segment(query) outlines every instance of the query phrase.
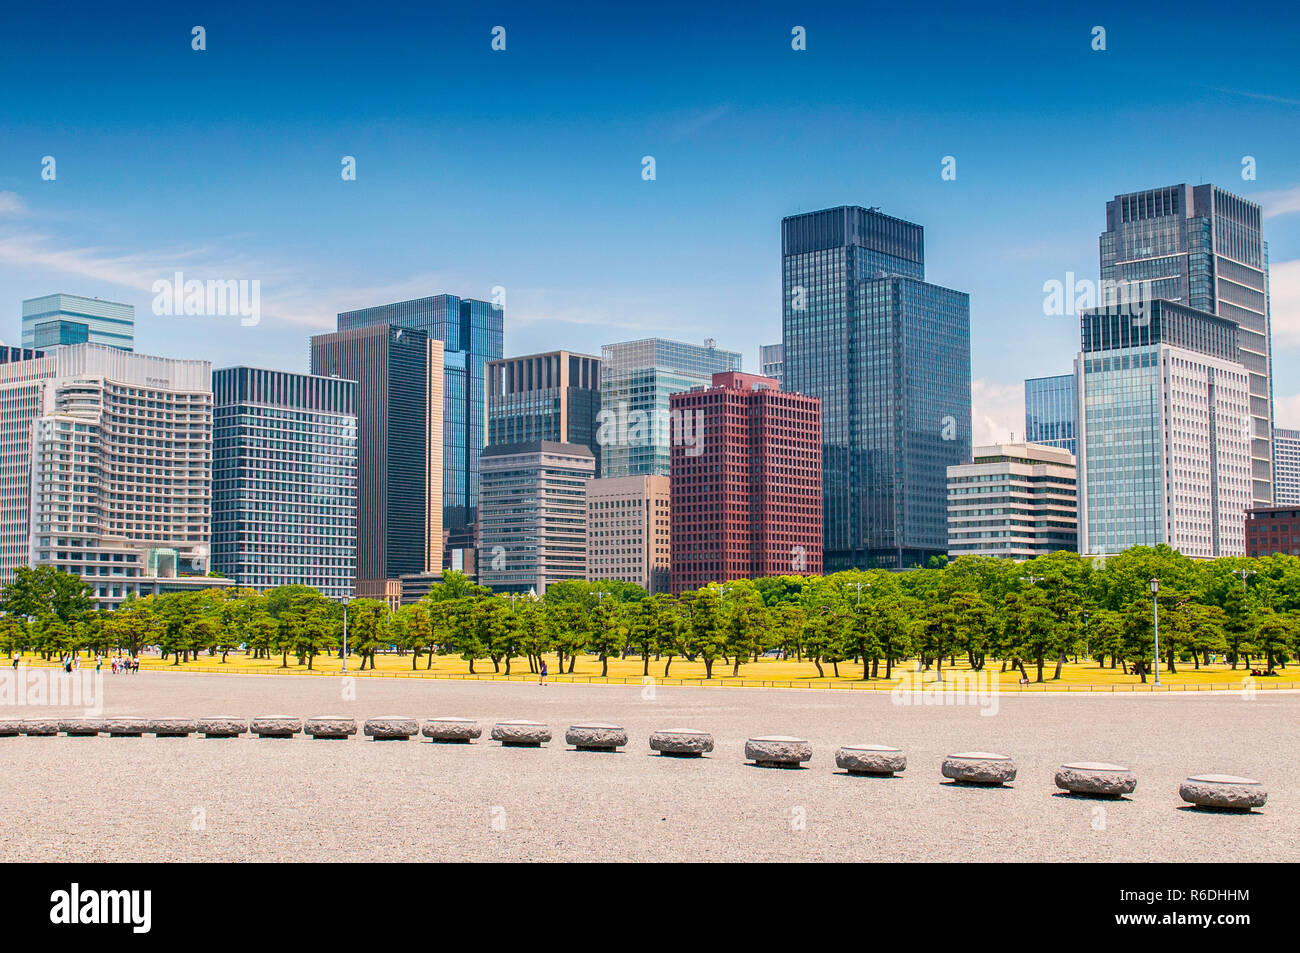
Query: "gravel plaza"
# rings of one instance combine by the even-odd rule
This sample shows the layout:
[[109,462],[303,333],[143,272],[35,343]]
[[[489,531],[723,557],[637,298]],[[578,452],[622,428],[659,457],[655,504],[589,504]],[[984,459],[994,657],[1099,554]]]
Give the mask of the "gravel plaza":
[[[535,684],[358,678],[350,701],[340,679],[147,673],[139,677],[105,679],[103,715],[139,717],[288,714],[302,719],[336,713],[358,720],[399,713],[419,719],[456,715],[479,720],[486,730],[472,745],[438,745],[424,738],[380,743],[359,734],[344,740],[234,738],[0,737],[0,858],[6,861],[597,861],[1293,861],[1300,858],[1300,765],[1295,757],[1300,696],[1289,692],[1145,695],[1002,695],[992,717],[976,706],[897,705],[888,692],[836,693],[800,690]],[[1258,778],[1270,792],[1266,805],[1249,815],[1199,811],[1179,800],[1179,784],[1191,774],[1222,773]],[[1122,800],[1095,800],[1063,794],[1052,780],[1061,763],[1075,761],[1117,762],[1132,769],[1138,787]],[[969,750],[1004,752],[1016,761],[1018,777],[1005,788],[978,788],[949,784],[939,772],[946,755]],[[903,749],[907,769],[892,778],[853,776],[835,767],[835,752],[846,744],[883,744]],[[813,758],[800,770],[767,769],[745,763],[745,741],[759,735],[795,735],[811,742]],[[711,731],[717,747],[703,758],[659,757],[647,745],[650,732],[676,726]],[[626,728],[628,744],[617,752],[577,751],[563,741],[568,726],[591,722]],[[489,740],[491,725],[516,718],[547,723],[555,737],[540,748],[508,748]],[[8,706],[0,716],[41,718],[80,716],[78,709]]]

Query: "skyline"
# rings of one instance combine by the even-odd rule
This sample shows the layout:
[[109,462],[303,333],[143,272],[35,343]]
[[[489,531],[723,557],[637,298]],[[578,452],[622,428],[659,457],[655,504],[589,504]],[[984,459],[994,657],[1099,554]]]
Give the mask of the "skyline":
[[[18,344],[21,300],[64,291],[134,304],[139,352],[307,371],[309,335],[333,330],[338,312],[442,293],[485,299],[505,288],[505,355],[565,349],[592,354],[603,344],[655,336],[743,351],[746,370],[758,371],[758,345],[780,342],[780,219],[842,204],[870,206],[925,227],[929,281],[971,294],[974,443],[1023,437],[1023,379],[1067,373],[1080,341],[1077,316],[1044,317],[1044,282],[1096,279],[1105,202],[1119,192],[1204,181],[1263,204],[1269,244],[1277,425],[1300,426],[1300,167],[1292,151],[1300,136],[1300,86],[1287,60],[1300,34],[1297,14],[1242,10],[1215,20],[1216,54],[1185,74],[1169,70],[1170,58],[1200,42],[1209,6],[1193,5],[1176,21],[1099,4],[1078,15],[943,13],[919,23],[898,12],[756,6],[743,22],[666,3],[649,16],[606,10],[548,13],[508,4],[470,13],[399,6],[384,24],[327,4],[313,16],[236,4],[226,13],[149,7],[112,14],[66,3],[57,38],[45,31],[48,9],[15,11],[0,63],[6,96],[0,108],[9,148],[0,152],[0,341]],[[155,317],[150,284],[179,270],[198,278],[261,280],[262,321],[248,328],[235,319]],[[207,50],[190,50],[191,25],[206,25]],[[807,51],[790,50],[791,26],[807,27]],[[1092,24],[1107,26],[1107,50],[1090,49]],[[507,26],[507,50],[491,51],[491,27]],[[340,180],[340,158],[356,156],[357,180]],[[41,158],[56,156],[57,180],[41,180]],[[656,180],[641,179],[642,155],[656,156]],[[1242,181],[1242,156],[1256,158],[1258,179]],[[945,155],[957,158],[956,180],[939,178]],[[977,69],[989,60],[1015,64],[1010,72]]]

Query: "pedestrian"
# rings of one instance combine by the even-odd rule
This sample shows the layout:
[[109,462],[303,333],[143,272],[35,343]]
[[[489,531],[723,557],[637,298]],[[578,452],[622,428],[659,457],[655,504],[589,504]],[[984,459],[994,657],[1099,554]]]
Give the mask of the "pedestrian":
[[540,674],[539,685],[547,685],[548,669],[546,661],[543,659],[540,665]]
[[18,652],[14,652],[13,657],[12,667],[15,671],[19,664],[19,659],[20,657]]

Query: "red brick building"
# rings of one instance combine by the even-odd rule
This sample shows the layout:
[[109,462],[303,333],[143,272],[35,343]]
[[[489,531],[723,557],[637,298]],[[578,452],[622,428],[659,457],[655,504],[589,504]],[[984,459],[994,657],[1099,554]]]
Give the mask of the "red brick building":
[[1251,557],[1278,554],[1300,555],[1300,508],[1285,506],[1262,506],[1246,510],[1246,554]]
[[713,374],[711,386],[671,395],[671,509],[672,531],[671,590],[675,594],[713,582],[772,575],[822,573],[822,480],[820,399],[781,391],[776,380],[751,374],[728,372]]

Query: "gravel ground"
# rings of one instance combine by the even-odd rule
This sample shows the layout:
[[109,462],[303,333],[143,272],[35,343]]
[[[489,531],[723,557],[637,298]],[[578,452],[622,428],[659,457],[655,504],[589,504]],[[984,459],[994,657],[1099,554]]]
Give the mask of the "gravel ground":
[[[978,707],[901,706],[886,693],[660,687],[649,700],[640,687],[373,679],[356,679],[355,700],[342,700],[341,681],[331,678],[146,673],[105,677],[105,714],[176,716],[343,713],[358,719],[386,714],[475,716],[484,724],[484,738],[472,745],[308,739],[0,738],[0,861],[312,861],[597,860],[1294,861],[1300,858],[1300,760],[1296,756],[1300,694],[1267,692],[1247,700],[1237,695],[1002,695],[996,716],[982,716]],[[1209,772],[1242,774],[1265,782],[1269,803],[1252,815],[1204,813],[1183,806],[1176,789],[1186,775]],[[1057,764],[1081,760],[1117,761],[1136,771],[1138,790],[1125,801],[1091,801],[1059,794],[1052,781]],[[1011,755],[1020,767],[1018,780],[1006,789],[963,788],[945,782],[938,771],[944,754],[985,749]],[[906,750],[907,772],[888,780],[847,776],[833,766],[838,744],[886,743]],[[797,734],[813,743],[814,759],[801,771],[747,766],[742,755],[745,738],[766,734]],[[646,739],[652,729],[684,726],[713,731],[717,749],[705,759],[681,760],[651,755]],[[575,752],[562,742],[565,726],[584,721],[614,722],[630,732],[627,750],[613,754]],[[542,749],[506,749],[486,740],[494,721],[520,718],[547,721],[556,739]],[[81,715],[74,709],[4,707],[0,717]]]

